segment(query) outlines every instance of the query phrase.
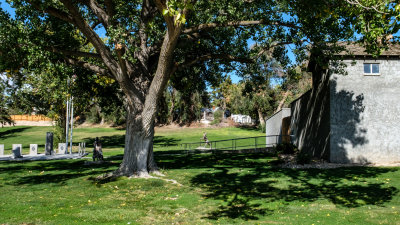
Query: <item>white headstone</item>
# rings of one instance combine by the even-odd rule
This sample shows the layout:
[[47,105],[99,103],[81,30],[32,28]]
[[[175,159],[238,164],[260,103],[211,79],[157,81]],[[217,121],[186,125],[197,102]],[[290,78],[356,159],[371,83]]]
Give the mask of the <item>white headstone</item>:
[[61,154],[66,154],[66,143],[59,143],[58,146],[58,153]]
[[0,156],[3,156],[4,154],[4,144],[0,144]]
[[29,155],[37,155],[37,153],[38,145],[36,144],[30,144],[30,151]]
[[12,147],[12,158],[22,158],[22,144],[13,144]]

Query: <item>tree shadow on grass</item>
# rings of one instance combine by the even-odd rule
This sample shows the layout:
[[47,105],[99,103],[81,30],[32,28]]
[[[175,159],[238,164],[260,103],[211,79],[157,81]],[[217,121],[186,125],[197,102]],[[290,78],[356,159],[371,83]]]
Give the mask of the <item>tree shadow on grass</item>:
[[252,131],[260,131],[261,134],[263,134],[257,126],[253,125],[248,125],[242,124],[244,125],[237,125],[234,127],[241,129],[241,130]]
[[[85,176],[96,176],[113,171],[114,171],[120,163],[116,163],[107,161],[103,164],[85,165],[83,160],[51,160],[53,161],[30,162],[0,162],[0,173],[3,174],[7,173],[10,179],[6,180],[5,183],[9,185],[35,185],[45,183],[59,185],[64,185],[66,181]],[[7,168],[1,165],[7,163]]]
[[271,203],[278,203],[302,202],[309,203],[324,199],[339,207],[345,207],[352,208],[367,205],[376,205],[381,206],[390,201],[400,191],[395,187],[387,184],[382,180],[371,179],[386,173],[398,171],[398,168],[352,167],[346,167],[334,169],[307,169],[303,170],[293,169],[286,169],[274,167],[262,160],[265,156],[258,154],[247,155],[231,154],[220,155],[205,154],[201,155],[185,155],[170,157],[159,155],[158,159],[160,168],[171,169],[211,168],[195,176],[190,180],[193,186],[200,187],[205,191],[204,198],[220,200],[224,201],[218,208],[207,215],[208,219],[217,219],[221,217],[227,217],[233,219],[240,218],[244,220],[255,220],[262,216],[270,214],[277,208],[271,210]]
[[11,127],[13,128],[8,128],[8,129],[4,131],[0,131],[0,140],[3,140],[9,138],[18,136],[15,134],[18,133],[19,133],[24,131],[28,129],[30,129],[30,127]]
[[[110,136],[103,136],[99,137],[100,140],[103,148],[124,148],[125,142],[125,135],[114,135]],[[92,148],[93,148],[93,144],[95,140],[96,137],[91,137],[93,138],[86,138],[85,137],[84,142],[89,143],[85,146],[88,147],[89,149]]]
[[[216,220],[221,217],[233,219],[256,220],[263,216],[272,214],[278,208],[271,208],[278,203],[283,203],[283,207],[291,202],[298,202],[311,203],[320,200],[327,200],[339,207],[347,207],[352,208],[367,205],[373,205],[382,206],[393,198],[399,192],[397,188],[380,180],[373,179],[386,173],[399,171],[399,168],[352,167],[322,170],[318,169],[297,170],[272,167],[265,154],[208,154],[186,155],[173,155],[157,154],[156,158],[158,166],[165,169],[203,169],[190,180],[191,185],[202,188],[205,193],[203,197],[216,200],[221,200],[222,204],[216,209],[208,213],[207,218]],[[63,185],[69,180],[86,176],[93,177],[113,171],[118,168],[119,162],[111,162],[109,158],[106,164],[84,165],[83,160],[65,160],[38,162],[0,162],[0,174],[9,173],[8,179],[3,182],[8,185],[35,185],[45,183],[55,185]]]
[[[99,137],[101,141],[103,148],[124,148],[125,144],[125,135],[115,135],[111,136],[105,136]],[[154,136],[153,143],[154,147],[156,147],[177,146],[180,140],[180,139],[164,137],[165,136]],[[87,143],[90,143],[86,146],[90,147],[93,147],[93,142],[94,144],[95,137],[91,138],[87,138],[83,140]]]
[[[165,151],[161,152],[155,152],[155,158],[157,162],[158,167],[168,169],[187,169],[210,168],[236,168],[234,167],[240,168],[247,167],[251,168],[256,166],[261,163],[253,161],[255,160],[260,158],[260,157],[264,158],[271,155],[267,153],[255,154],[239,154],[235,153],[229,154],[220,154],[216,153],[214,154],[209,153],[205,154],[179,154],[175,155],[165,154],[164,155]],[[179,152],[186,153],[185,151],[174,150],[173,153]],[[263,162],[262,165],[266,165]]]
[[181,139],[174,138],[161,136],[154,136],[153,142],[153,146],[156,147],[163,147],[174,146],[178,146],[178,145],[181,140]]

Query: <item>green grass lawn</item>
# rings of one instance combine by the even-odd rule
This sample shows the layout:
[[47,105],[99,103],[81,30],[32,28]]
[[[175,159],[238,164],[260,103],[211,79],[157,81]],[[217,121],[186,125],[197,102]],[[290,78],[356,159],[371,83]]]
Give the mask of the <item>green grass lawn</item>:
[[[207,132],[207,135],[210,141],[247,137],[260,136],[265,135],[258,130],[232,127],[224,128],[186,128],[182,129],[178,128],[156,129],[154,140],[154,151],[179,150],[183,148],[179,145],[182,143],[195,142],[199,142],[203,135],[203,132]],[[0,128],[0,144],[5,144],[5,154],[11,154],[12,144],[23,144],[23,154],[29,154],[29,144],[38,144],[39,153],[44,153],[44,149],[46,137],[46,132],[52,132],[53,127],[27,127],[21,126],[19,127],[12,127]],[[87,150],[92,150],[95,137],[100,137],[106,154],[114,154],[123,151],[124,146],[125,130],[114,128],[75,128],[73,132],[73,140],[75,147],[80,142],[86,142]],[[254,143],[254,139],[237,141],[237,145],[246,145]],[[231,146],[233,141],[218,143],[218,147]],[[257,138],[258,144],[265,144],[265,138]],[[194,148],[199,145],[193,145]],[[55,150],[58,147],[54,146]],[[74,149],[77,151],[77,147]]]
[[[275,158],[264,154],[225,154],[167,155],[158,150],[154,154],[158,165],[165,177],[161,179],[134,179],[122,178],[97,182],[94,177],[115,170],[122,159],[121,145],[116,142],[107,149],[106,163],[99,165],[84,165],[85,159],[31,162],[0,162],[0,224],[271,224],[400,224],[400,168],[370,167],[352,167],[324,170],[314,169],[298,170],[273,167]],[[159,146],[167,145],[171,138],[185,141],[187,135],[197,138],[194,132],[202,133],[202,129],[184,129],[155,134],[166,138],[159,142]],[[254,136],[251,131],[232,128],[226,128],[219,130],[207,130],[210,137],[213,133],[221,139],[246,133],[250,136]],[[18,138],[20,132],[29,132],[30,128],[19,132],[9,133],[6,139],[3,129],[0,142],[7,143],[8,138]],[[122,131],[103,129],[105,136],[110,137],[123,135]],[[94,127],[81,130],[83,138],[93,138],[89,135]],[[91,134],[100,136],[97,131]],[[179,183],[170,182],[171,178]]]

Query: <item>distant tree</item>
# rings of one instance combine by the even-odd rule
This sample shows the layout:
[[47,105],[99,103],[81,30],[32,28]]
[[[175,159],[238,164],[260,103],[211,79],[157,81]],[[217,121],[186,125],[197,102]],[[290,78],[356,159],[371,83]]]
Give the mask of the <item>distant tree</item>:
[[[266,51],[258,54],[256,63],[242,66],[241,75],[245,84],[244,93],[248,97],[252,104],[252,108],[256,113],[259,122],[261,127],[265,128],[265,117],[273,113],[278,105],[278,100],[276,88],[279,84],[287,72],[287,68],[290,61],[286,54],[285,48],[281,46],[275,46]],[[273,84],[274,81],[277,84]]]
[[8,99],[8,98],[6,95],[6,84],[3,75],[0,74],[0,123],[2,126],[2,127],[7,124],[11,125],[15,123],[14,122],[9,114],[7,105]]
[[253,111],[251,106],[252,104],[248,96],[244,95],[244,91],[245,85],[243,82],[239,82],[239,83],[231,85],[227,95],[226,97],[227,107],[231,112],[233,114],[237,114],[252,115]]
[[[201,109],[206,106],[209,102],[208,96],[206,91],[207,85],[206,83],[213,84],[217,83],[218,79],[221,75],[220,71],[211,70],[207,70],[206,65],[202,64],[197,65],[193,65],[190,70],[184,69],[178,71],[172,75],[167,88],[167,93],[170,101],[169,116],[169,121],[174,121],[180,124],[189,124],[192,122],[200,119]],[[208,64],[211,67],[216,66],[214,61]],[[201,51],[198,46],[195,45],[196,51]]]
[[282,84],[277,86],[276,90],[280,96],[278,105],[275,111],[276,112],[285,107],[289,106],[290,103],[312,88],[312,84],[311,73],[307,72],[306,71],[305,65],[297,65],[289,68],[286,73],[282,80]]
[[228,106],[231,93],[233,86],[232,80],[231,80],[230,76],[226,76],[225,78],[221,78],[222,82],[219,82],[218,84],[211,87],[212,89],[211,94],[212,104],[217,107],[221,107],[224,111],[225,110],[230,107]]
[[[36,70],[21,69],[17,74],[9,78],[12,84],[8,91],[10,100],[8,106],[17,112],[29,114],[33,112],[46,115],[55,121],[55,137],[57,142],[65,142],[66,112],[66,101],[68,96],[73,96],[74,108],[74,116],[81,115],[85,112],[94,104],[105,105],[105,107],[110,107],[115,92],[114,89],[109,87],[115,81],[103,77],[99,77],[85,69],[68,67],[62,64],[53,64],[49,62],[46,67]],[[93,98],[100,99],[103,96],[110,101],[106,103],[97,102],[93,103]],[[71,83],[67,86],[68,77]],[[78,73],[81,76],[73,76]]]
[[204,91],[197,91],[195,90],[191,92],[188,90],[184,92],[179,91],[174,88],[170,87],[166,93],[165,104],[166,110],[162,110],[168,115],[166,121],[169,121],[166,123],[177,123],[181,125],[189,124],[195,121],[200,120],[201,114],[201,108],[205,107],[209,104],[208,93]]
[[122,91],[118,89],[118,84],[112,79],[101,76],[95,75],[92,76],[92,79],[86,80],[86,88],[89,88],[91,90],[90,94],[87,99],[86,106],[90,110],[86,109],[85,118],[88,122],[104,124],[104,123],[108,123],[112,125],[120,126],[126,124],[126,108],[124,102],[124,97]]

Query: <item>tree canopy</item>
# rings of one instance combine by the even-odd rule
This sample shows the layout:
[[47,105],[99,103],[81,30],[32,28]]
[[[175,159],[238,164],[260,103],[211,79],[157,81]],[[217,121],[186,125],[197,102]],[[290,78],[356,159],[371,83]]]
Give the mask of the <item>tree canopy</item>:
[[391,43],[400,41],[400,38],[398,33],[400,29],[400,5],[398,1],[394,0],[345,0],[351,6],[351,14],[358,19],[356,19],[357,23],[354,23],[354,28],[357,33],[361,35],[360,41],[366,45],[368,51],[376,55],[380,54],[381,50],[389,44]]

